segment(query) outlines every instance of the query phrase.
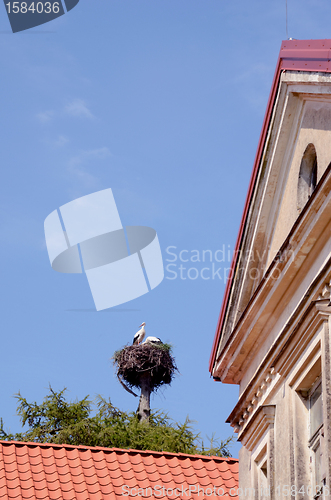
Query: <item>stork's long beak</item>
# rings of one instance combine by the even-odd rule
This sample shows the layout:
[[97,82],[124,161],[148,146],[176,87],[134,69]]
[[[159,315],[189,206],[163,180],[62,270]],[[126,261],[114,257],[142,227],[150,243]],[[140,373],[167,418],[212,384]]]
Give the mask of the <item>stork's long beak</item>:
[[142,323],[139,327],[139,328],[145,325],[143,324],[145,323]]

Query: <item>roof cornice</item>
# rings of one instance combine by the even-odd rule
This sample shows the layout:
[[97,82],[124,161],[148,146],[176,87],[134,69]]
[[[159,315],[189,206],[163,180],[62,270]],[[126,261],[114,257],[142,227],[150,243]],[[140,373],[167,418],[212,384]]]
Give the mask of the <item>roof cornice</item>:
[[331,40],[288,40],[282,42],[271,89],[264,118],[256,154],[241,222],[229,274],[230,278],[227,282],[224,295],[216,330],[209,363],[209,370],[212,375],[216,359],[217,350],[220,342],[225,319],[229,302],[230,296],[234,281],[235,273],[245,232],[249,211],[253,197],[262,157],[278,90],[281,73],[286,70],[294,70],[298,71],[331,73]]
[[[320,228],[315,220],[323,221],[328,224],[331,204],[331,163],[324,173],[316,189],[298,217],[290,232],[278,253],[271,263],[247,305],[231,334],[222,348],[222,352],[215,362],[214,370],[217,371],[217,376],[227,383],[239,383],[243,371],[238,366],[234,367],[233,363],[248,363],[252,353],[248,356],[250,351],[246,349],[245,355],[238,355],[238,345],[242,350],[246,342],[253,342],[252,338],[257,336],[262,339],[262,331],[257,334],[254,325],[258,310],[263,310],[263,322],[267,321],[265,301],[266,296],[270,297],[281,292],[284,298],[289,285],[289,280],[300,279],[299,269],[301,269],[309,255],[307,249],[312,239],[317,242],[319,238],[324,238],[327,233]],[[313,292],[314,285],[311,285],[311,291],[307,292],[300,303],[300,307],[306,302],[317,299],[319,292]],[[325,273],[329,274],[330,264],[329,258],[316,280],[325,279]],[[236,381],[232,380],[229,372],[237,372]],[[222,366],[222,374],[218,373]],[[277,275],[277,281],[273,278]],[[263,335],[267,335],[266,330]]]

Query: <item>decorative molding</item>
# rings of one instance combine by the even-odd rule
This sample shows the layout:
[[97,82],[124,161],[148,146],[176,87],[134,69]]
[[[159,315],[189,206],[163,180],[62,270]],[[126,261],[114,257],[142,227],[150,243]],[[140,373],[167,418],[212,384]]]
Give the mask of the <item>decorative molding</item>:
[[[291,317],[286,319],[283,306],[279,301],[280,295],[287,302],[293,298],[290,291],[290,283],[294,290],[302,287],[302,278],[305,274],[304,267],[307,258],[312,259],[312,242],[316,244],[316,249],[322,247],[328,250],[331,203],[331,165],[324,173],[311,197],[297,219],[281,248],[282,251],[289,243],[293,249],[288,253],[293,255],[287,261],[280,263],[278,259],[273,260],[260,283],[250,298],[239,318],[230,318],[228,310],[223,327],[223,339],[213,371],[213,375],[219,377],[223,383],[240,384],[251,359],[258,355],[259,348],[269,336],[273,323],[268,321],[271,316],[284,318],[284,323],[279,322],[279,331],[290,329],[289,323],[296,316],[300,316],[310,303],[315,301],[324,288],[320,290],[320,281],[330,279],[330,255],[324,259],[320,252],[316,257],[315,266],[319,265],[319,270],[297,302],[291,313]],[[236,276],[237,289],[232,292],[232,297],[228,305],[229,309],[241,309],[237,296],[241,289],[242,276]],[[275,281],[274,272],[276,268],[282,271]],[[330,297],[327,288],[323,293]],[[330,282],[326,283],[330,287]]]
[[331,297],[331,279],[329,282],[325,283],[317,300],[319,301],[321,300],[330,299]]
[[249,421],[258,405],[265,394],[269,388],[276,374],[274,367],[271,367],[260,383],[256,392],[252,398],[245,404],[244,409],[236,420],[231,425],[234,429],[234,433],[240,433],[242,430],[244,425],[247,425],[248,419]]
[[[292,326],[294,327],[285,344],[278,348],[278,353],[269,362],[269,367],[251,381],[246,393],[243,393],[227,420],[234,429],[234,433],[241,433],[247,425],[249,421],[254,415],[260,405],[264,402],[272,387],[273,388],[279,383],[280,379],[286,379],[290,372],[302,355],[309,344],[321,329],[323,324],[331,314],[331,304],[329,307],[330,300],[323,298],[323,300],[316,300],[312,302],[303,319]],[[325,284],[321,283],[319,290],[321,291],[325,289]],[[248,418],[243,418],[245,413],[249,414]]]
[[240,440],[245,447],[250,451],[252,451],[256,445],[261,439],[264,433],[269,429],[273,427],[275,418],[276,409],[276,405],[262,405],[255,414],[249,425],[244,429],[240,437]]
[[[246,396],[239,401],[227,420],[234,429],[234,432],[240,435],[252,419],[265,398],[266,393],[269,392],[270,386],[275,377],[287,378],[291,370],[298,360],[308,345],[327,319],[331,316],[331,279],[326,282],[321,283],[315,293],[315,301],[312,301],[302,320],[292,324],[294,327],[287,341],[283,347],[271,361],[267,370],[257,378],[253,386],[251,386]],[[299,336],[296,335],[300,332]]]

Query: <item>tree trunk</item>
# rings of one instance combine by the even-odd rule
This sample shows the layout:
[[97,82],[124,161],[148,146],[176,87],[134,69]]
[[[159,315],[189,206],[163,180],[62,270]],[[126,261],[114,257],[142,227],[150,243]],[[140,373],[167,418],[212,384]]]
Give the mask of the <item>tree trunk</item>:
[[139,421],[143,422],[144,421],[149,421],[150,413],[150,395],[152,391],[151,386],[151,376],[149,371],[140,376],[140,381],[141,395],[137,412]]

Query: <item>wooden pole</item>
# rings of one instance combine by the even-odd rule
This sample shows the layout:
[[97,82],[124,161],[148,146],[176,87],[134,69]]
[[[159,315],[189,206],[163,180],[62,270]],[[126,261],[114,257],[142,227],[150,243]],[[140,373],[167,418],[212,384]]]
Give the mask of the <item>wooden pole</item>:
[[141,392],[138,409],[137,411],[139,420],[141,422],[145,421],[149,422],[150,412],[150,395],[152,391],[151,386],[151,375],[149,370],[140,376],[140,384]]

